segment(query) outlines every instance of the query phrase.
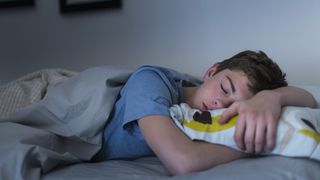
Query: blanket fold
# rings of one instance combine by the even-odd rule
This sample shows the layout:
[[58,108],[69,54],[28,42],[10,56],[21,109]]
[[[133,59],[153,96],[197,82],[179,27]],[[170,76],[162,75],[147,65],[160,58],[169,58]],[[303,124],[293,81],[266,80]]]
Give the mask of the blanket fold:
[[48,172],[58,166],[84,161],[88,161],[99,151],[102,141],[102,135],[104,127],[120,89],[129,76],[131,72],[127,70],[110,67],[94,67],[81,72],[53,85],[43,86],[46,92],[43,98],[37,102],[21,108],[15,109],[13,114],[9,115],[5,113],[0,120],[0,143],[1,145],[0,152],[3,158],[0,161],[0,179],[30,179],[35,180],[40,179],[42,175]]
[[71,71],[63,69],[43,69],[25,75],[22,77],[8,83],[4,85],[0,86],[0,118],[4,118],[8,116],[21,108],[38,101],[42,99],[46,93],[47,87],[52,86],[61,83],[76,74],[78,73]]

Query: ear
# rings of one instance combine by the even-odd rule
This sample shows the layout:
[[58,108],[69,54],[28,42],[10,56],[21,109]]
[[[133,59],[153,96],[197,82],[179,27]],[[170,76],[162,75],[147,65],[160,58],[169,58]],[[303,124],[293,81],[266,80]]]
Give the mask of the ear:
[[215,64],[209,68],[206,72],[203,77],[203,81],[206,81],[212,77],[216,71],[220,64],[218,63]]

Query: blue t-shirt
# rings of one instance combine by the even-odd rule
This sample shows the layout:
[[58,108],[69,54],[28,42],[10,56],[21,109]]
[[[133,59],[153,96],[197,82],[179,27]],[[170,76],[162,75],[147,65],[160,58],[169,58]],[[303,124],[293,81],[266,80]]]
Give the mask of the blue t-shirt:
[[120,92],[118,99],[115,104],[113,111],[104,130],[104,142],[103,147],[99,155],[99,160],[120,159],[132,159],[144,156],[153,156],[154,154],[145,141],[138,125],[137,120],[150,115],[162,115],[170,117],[169,108],[174,104],[181,103],[182,99],[182,86],[186,83],[190,85],[198,85],[200,81],[195,81],[184,75],[172,70],[160,67],[144,66],[135,71],[130,77]]

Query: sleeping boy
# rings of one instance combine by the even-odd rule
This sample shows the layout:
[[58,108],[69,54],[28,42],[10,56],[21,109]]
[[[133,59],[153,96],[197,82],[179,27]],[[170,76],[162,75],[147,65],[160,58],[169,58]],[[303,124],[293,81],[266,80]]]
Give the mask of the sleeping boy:
[[[274,149],[276,129],[282,106],[299,106],[314,107],[316,102],[312,95],[302,89],[287,86],[285,75],[278,66],[264,52],[244,51],[209,67],[205,73],[201,82],[193,80],[183,74],[167,68],[147,66],[142,67],[133,72],[119,93],[119,97],[114,106],[114,113],[109,118],[104,130],[104,136],[103,147],[99,154],[100,160],[130,158],[130,159],[147,156],[157,156],[168,170],[174,175],[189,173],[208,169],[217,165],[245,157],[249,154],[262,152],[263,148]],[[196,109],[203,111],[228,107],[219,121],[225,122],[233,116],[238,115],[237,124],[235,130],[235,141],[240,149],[245,150],[248,154],[220,145],[198,141],[192,141],[182,133],[172,120],[168,109],[175,104],[185,103]]]

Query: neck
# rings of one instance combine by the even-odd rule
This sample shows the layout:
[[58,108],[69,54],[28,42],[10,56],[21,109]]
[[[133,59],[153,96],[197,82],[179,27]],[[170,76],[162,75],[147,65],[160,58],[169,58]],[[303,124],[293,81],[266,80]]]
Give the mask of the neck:
[[198,87],[183,87],[183,100],[182,100],[183,102],[188,104],[189,106],[193,107],[193,98],[194,98],[193,96],[197,88]]

